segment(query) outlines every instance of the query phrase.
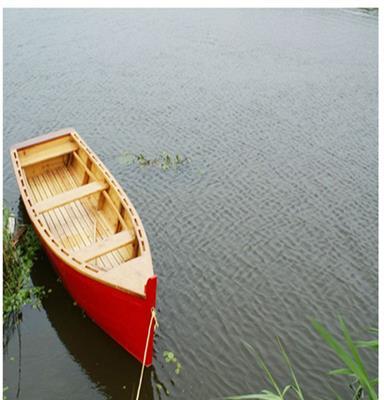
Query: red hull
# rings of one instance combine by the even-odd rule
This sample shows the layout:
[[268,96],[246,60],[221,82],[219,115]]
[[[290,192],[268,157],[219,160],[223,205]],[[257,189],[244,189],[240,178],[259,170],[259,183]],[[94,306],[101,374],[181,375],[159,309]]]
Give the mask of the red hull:
[[[69,128],[32,139],[14,146],[11,150],[11,156],[16,178],[24,204],[31,220],[45,250],[68,291],[88,316],[125,349],[146,366],[151,365],[152,361],[154,328],[152,314],[155,307],[157,278],[153,271],[148,241],[139,217],[123,190],[111,176],[107,169],[73,129]],[[71,218],[80,214],[58,213],[53,210],[100,192],[96,213],[104,210],[104,218],[112,218],[111,227],[114,234],[93,244],[96,248],[89,245],[83,239],[92,233],[84,230],[81,223],[74,224]],[[131,250],[109,270],[98,271],[88,264],[92,257],[96,258],[131,243]],[[68,191],[69,182],[65,183],[62,176],[55,184],[43,177],[48,170],[57,171],[57,167],[77,176],[77,186]],[[74,248],[91,251],[83,260],[73,249],[73,244],[66,249],[60,238],[61,234],[83,237]],[[126,231],[130,231],[129,238],[117,240],[119,224]],[[55,226],[63,226],[63,223],[76,228],[72,230],[59,232]],[[91,178],[102,188],[89,190],[89,184],[85,184]],[[96,214],[91,214],[95,220],[89,222],[94,225],[94,243],[97,237]],[[50,216],[50,225],[43,215],[51,209],[54,217]],[[47,206],[47,199],[41,192],[49,194],[48,198],[57,201]],[[32,187],[32,176],[43,178],[37,186],[35,181]],[[61,183],[63,190],[57,195],[56,190]],[[145,360],[143,359],[148,337],[148,347]],[[102,196],[100,190],[102,190],[107,204],[101,201]],[[83,214],[89,219],[88,211],[84,209]],[[57,188],[50,191],[50,184]],[[74,169],[69,170],[70,164]]]
[[[78,272],[73,268],[69,266],[54,254],[43,242],[44,248],[67,290],[78,304],[95,323],[138,360],[143,363],[144,352],[152,311],[155,307],[157,279],[155,275],[148,280],[145,288],[146,298],[141,297],[103,284],[88,277]],[[151,330],[145,365],[149,367],[152,363],[153,348],[154,322],[152,322]]]

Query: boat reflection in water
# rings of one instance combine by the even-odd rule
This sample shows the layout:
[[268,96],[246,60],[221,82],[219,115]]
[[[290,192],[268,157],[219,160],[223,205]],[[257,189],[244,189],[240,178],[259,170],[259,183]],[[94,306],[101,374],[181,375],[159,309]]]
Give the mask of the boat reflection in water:
[[[76,306],[58,278],[45,254],[42,251],[38,261],[34,268],[31,276],[34,285],[43,286],[48,290],[53,290],[42,300],[42,305],[52,326],[70,354],[97,387],[99,391],[105,394],[106,398],[117,399],[135,399],[141,370],[141,363],[127,353],[124,349],[108,336],[95,324],[88,318],[80,308]],[[151,377],[155,377],[154,367],[145,368],[140,398],[149,400],[154,398]]]

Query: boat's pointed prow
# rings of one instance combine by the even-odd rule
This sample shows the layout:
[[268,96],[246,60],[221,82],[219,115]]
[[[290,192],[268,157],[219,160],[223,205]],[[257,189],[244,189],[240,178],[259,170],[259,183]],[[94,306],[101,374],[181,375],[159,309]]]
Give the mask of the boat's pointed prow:
[[155,303],[156,299],[157,280],[157,276],[156,275],[152,275],[148,280],[145,286],[145,289],[146,297],[150,302]]

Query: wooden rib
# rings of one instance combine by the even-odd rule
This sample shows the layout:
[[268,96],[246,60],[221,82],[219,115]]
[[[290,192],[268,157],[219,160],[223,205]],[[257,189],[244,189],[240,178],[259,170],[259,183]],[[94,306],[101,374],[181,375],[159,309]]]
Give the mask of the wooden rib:
[[109,184],[98,182],[92,182],[92,183],[58,194],[54,196],[36,204],[35,206],[37,213],[43,213],[50,210],[63,206],[69,203],[91,195],[99,192],[107,188]]
[[71,153],[79,148],[77,144],[73,142],[67,142],[48,149],[45,148],[35,153],[31,154],[27,154],[20,157],[20,163],[22,168],[36,164],[40,162],[48,160],[56,157],[65,155]]
[[135,239],[135,235],[131,232],[127,231],[122,231],[114,235],[106,238],[78,251],[73,253],[74,257],[78,259],[83,262],[86,262],[99,257],[105,254],[124,246],[129,244]]
[[82,166],[86,172],[90,177],[96,181],[98,180],[94,174],[88,167],[81,158],[75,151],[73,154],[74,156],[77,160]]
[[114,203],[109,194],[104,190],[102,193],[107,200],[110,205],[116,214],[122,226],[127,230],[129,229],[127,224],[121,215]]

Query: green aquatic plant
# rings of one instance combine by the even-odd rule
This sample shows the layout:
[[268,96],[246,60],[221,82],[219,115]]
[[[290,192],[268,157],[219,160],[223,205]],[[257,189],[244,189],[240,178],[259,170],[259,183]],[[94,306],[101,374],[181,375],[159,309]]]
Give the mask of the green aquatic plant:
[[178,376],[180,374],[181,370],[182,367],[180,362],[177,359],[173,352],[169,351],[165,351],[163,352],[163,356],[164,358],[166,363],[171,363],[175,364],[175,372]]
[[5,394],[9,389],[9,387],[8,386],[4,386],[3,389],[3,400],[7,400],[7,396]]
[[138,165],[145,166],[149,165],[154,162],[152,161],[154,160],[146,159],[145,157],[141,152],[140,154],[136,156],[137,162],[140,164]]
[[165,385],[161,383],[156,383],[156,389],[159,395],[160,395],[163,390],[168,397],[170,394],[169,388],[168,390]]
[[291,382],[283,387],[280,387],[261,355],[257,353],[251,345],[243,341],[243,343],[254,355],[259,366],[263,371],[267,379],[272,386],[271,390],[263,390],[259,393],[227,397],[226,400],[277,400],[285,400],[289,393],[291,399],[293,395],[298,400],[304,400],[302,389],[298,381],[291,362],[280,338],[277,337],[278,346],[279,346],[282,357],[289,371]]
[[128,152],[125,152],[119,157],[121,162],[126,165],[131,165],[136,163],[141,166],[156,166],[160,168],[164,171],[166,171],[172,168],[176,169],[179,166],[187,162],[188,160],[187,158],[177,154],[174,156],[165,152],[161,153],[161,155],[157,157],[153,158],[148,158],[142,153],[136,155]]
[[[340,360],[344,363],[344,367],[329,371],[330,375],[343,376],[347,375],[353,379],[349,386],[352,390],[352,400],[359,400],[365,399],[372,400],[378,400],[376,389],[378,382],[378,378],[370,378],[359,353],[359,348],[365,348],[378,351],[378,339],[364,340],[359,340],[353,341],[346,325],[344,321],[340,317],[339,321],[341,329],[343,335],[344,343],[339,342],[324,326],[317,321],[312,322],[315,329],[328,345],[336,354]],[[281,354],[288,369],[290,377],[290,383],[283,387],[280,387],[264,360],[248,343],[243,342],[246,347],[255,355],[258,365],[262,369],[272,388],[268,390],[265,389],[258,393],[231,396],[224,399],[229,400],[281,400],[290,399],[305,400],[303,390],[297,379],[291,362],[280,338],[277,338]],[[335,400],[342,400],[341,396],[334,391],[331,387]],[[378,334],[378,330],[372,327],[369,331],[374,334]]]
[[[175,369],[174,371],[176,375],[180,374],[182,368],[181,364],[178,360],[175,355],[172,351],[164,351],[163,353],[163,357],[166,363],[171,365],[175,365]],[[154,377],[156,390],[159,395],[160,399],[163,393],[167,396],[168,396],[172,393],[170,391],[167,387],[165,383],[160,381],[156,373],[155,372]],[[174,380],[172,378],[170,383],[174,384]]]
[[[15,227],[15,231],[11,225],[15,225],[14,218],[11,214],[9,208],[5,207],[3,209],[3,321],[5,325],[18,320],[23,306],[29,304],[36,308],[41,304],[41,299],[44,293],[43,287],[34,287],[31,282],[30,277],[30,272],[34,262],[39,245],[37,238],[31,226],[23,227]],[[20,234],[21,230],[24,233]]]
[[[340,317],[339,321],[340,327],[343,335],[344,343],[342,343],[335,338],[326,328],[317,321],[313,321],[313,326],[327,344],[336,354],[345,367],[329,371],[330,375],[345,375],[350,376],[353,380],[351,386],[354,391],[354,395],[353,399],[359,399],[366,398],[365,395],[370,400],[377,400],[378,398],[375,387],[378,385],[378,378],[370,378],[359,353],[359,348],[368,348],[378,350],[378,341],[377,339],[366,341],[353,341],[344,320]],[[372,331],[378,333],[375,329]]]

